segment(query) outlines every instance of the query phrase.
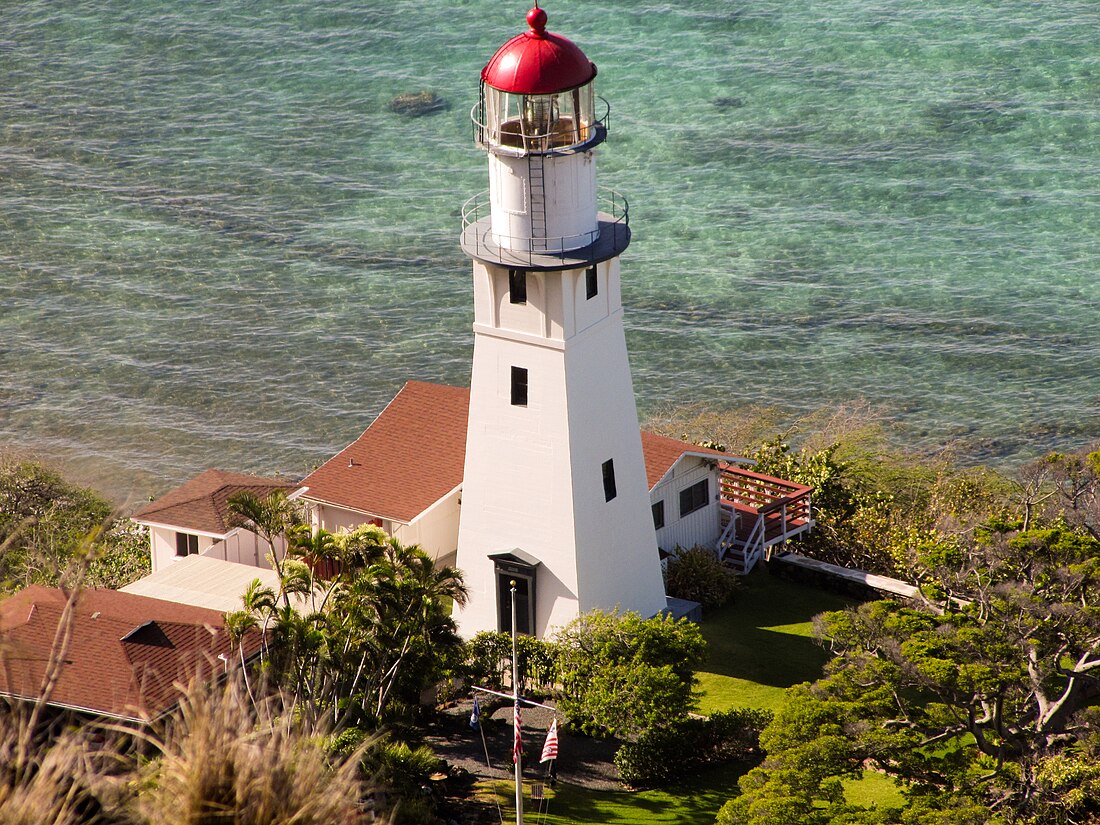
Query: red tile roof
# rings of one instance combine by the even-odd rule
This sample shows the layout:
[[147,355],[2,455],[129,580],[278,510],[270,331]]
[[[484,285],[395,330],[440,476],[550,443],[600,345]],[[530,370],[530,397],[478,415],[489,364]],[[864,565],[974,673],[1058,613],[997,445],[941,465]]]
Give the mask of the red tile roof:
[[[308,488],[303,498],[339,506],[382,518],[407,523],[462,483],[469,404],[469,389],[415,381],[408,382],[358,439],[300,482]],[[649,487],[653,487],[686,451],[733,459],[724,453],[643,431],[642,442]]]
[[[223,613],[110,590],[88,590],[81,593],[74,613],[71,641],[50,704],[118,718],[134,719],[153,718],[174,707],[180,695],[177,686],[196,678],[209,678],[224,667],[216,658],[220,654],[238,656],[223,627]],[[30,699],[37,697],[68,595],[59,589],[34,585],[0,603],[0,693]],[[258,635],[246,636],[246,656],[258,648]]]
[[407,523],[460,484],[463,476],[469,402],[469,389],[410,380],[360,437],[304,479],[301,484],[309,488],[302,498],[347,508],[371,515]]
[[133,520],[169,525],[222,536],[231,531],[227,502],[228,498],[237,492],[251,492],[262,498],[278,490],[288,491],[295,488],[294,484],[284,479],[268,478],[216,469],[209,469],[140,509],[132,516]]

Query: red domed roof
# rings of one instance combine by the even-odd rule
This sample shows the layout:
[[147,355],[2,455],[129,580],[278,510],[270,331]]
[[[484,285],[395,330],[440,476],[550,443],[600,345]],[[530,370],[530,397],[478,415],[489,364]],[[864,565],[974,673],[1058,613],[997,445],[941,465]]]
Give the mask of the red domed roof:
[[596,76],[596,67],[575,44],[566,38],[545,30],[546,16],[544,11],[536,7],[527,14],[530,30],[514,37],[501,47],[481,72],[483,82],[501,91],[518,94],[548,94],[572,89],[590,82]]

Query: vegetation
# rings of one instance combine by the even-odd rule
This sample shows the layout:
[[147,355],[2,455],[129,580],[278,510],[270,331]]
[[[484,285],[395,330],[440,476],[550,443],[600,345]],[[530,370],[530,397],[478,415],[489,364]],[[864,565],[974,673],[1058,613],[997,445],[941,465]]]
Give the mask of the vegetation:
[[157,755],[149,764],[132,768],[140,773],[140,791],[132,803],[142,822],[170,825],[225,821],[245,825],[325,825],[362,820],[360,801],[366,792],[358,771],[359,751],[334,761],[322,729],[304,724],[283,696],[275,694],[258,703],[250,701],[241,683],[231,679],[225,689],[194,688],[182,701],[179,713],[158,732],[144,738]]
[[[593,789],[560,783],[548,792],[549,800],[543,813],[528,812],[527,821],[550,825],[595,825],[599,823],[641,825],[713,825],[717,811],[743,768],[735,763],[705,770],[670,789],[654,789],[641,791]],[[505,811],[513,792],[511,784],[497,783],[492,788]]]
[[[932,555],[935,565],[927,574],[943,580],[939,592],[968,600],[911,607],[883,600],[850,611],[823,615],[819,630],[836,654],[824,679],[802,688],[761,739],[770,754],[764,765],[743,779],[743,795],[727,808],[727,822],[762,824],[772,820],[753,811],[773,808],[782,800],[788,811],[801,810],[799,822],[852,822],[853,810],[838,792],[839,779],[870,765],[909,784],[908,821],[935,821],[939,810],[972,810],[973,821],[1070,823],[1083,813],[1100,812],[1093,767],[1099,754],[1089,706],[1100,692],[1095,673],[1100,663],[1100,542],[1091,536],[1060,529],[984,533],[969,547]],[[929,810],[916,820],[914,809]]]
[[[511,685],[511,673],[512,639],[509,633],[483,631],[478,633],[467,643],[466,656],[466,676],[470,683],[500,691]],[[516,655],[520,677],[519,691],[526,694],[532,692],[549,693],[559,681],[557,647],[553,641],[539,639],[519,633],[516,638]]]
[[[192,687],[181,704],[180,712],[160,728],[148,731],[124,731],[86,724],[53,739],[46,738],[19,707],[0,715],[0,822],[4,825],[79,825],[83,823],[130,825],[175,825],[179,823],[233,822],[242,825],[297,825],[366,822],[362,799],[373,799],[359,776],[358,762],[363,750],[335,758],[321,730],[305,728],[278,694],[258,705],[250,702],[240,684],[233,679],[223,688]],[[140,749],[133,748],[133,736],[143,744]]]
[[149,573],[148,539],[144,531],[127,520],[115,518],[112,505],[92,490],[72,485],[55,472],[36,462],[19,460],[0,454],[0,593],[16,591],[32,584],[54,586],[69,581],[76,566],[89,554],[95,561],[85,573],[87,585],[118,588]]
[[[418,546],[405,546],[373,525],[365,525],[353,531],[334,534],[295,527],[287,528],[287,558],[279,564],[280,583],[278,591],[263,587],[256,579],[244,596],[244,610],[227,615],[227,625],[239,640],[252,627],[264,632],[262,655],[265,676],[292,694],[297,712],[314,721],[327,716],[336,732],[352,725],[371,731],[384,721],[393,721],[417,706],[420,693],[460,666],[463,647],[449,613],[450,603],[464,603],[466,596],[459,571],[439,566]],[[276,508],[267,508],[274,521],[287,517]]]
[[[627,739],[617,759],[623,777],[640,785],[679,781],[708,759],[753,754],[762,716],[728,709],[742,705],[775,712],[758,739],[767,760],[739,778],[740,791],[719,812],[719,825],[1063,825],[1100,821],[1100,607],[1100,451],[1050,455],[1010,476],[956,466],[947,456],[897,456],[869,429],[829,421],[815,437],[794,432],[732,449],[755,457],[759,470],[815,486],[818,529],[797,549],[826,560],[891,574],[920,585],[918,603],[874,602],[847,608],[839,597],[755,574],[734,607],[713,608],[704,625],[597,612],[574,621],[553,643],[524,639],[521,652],[529,690],[560,691],[559,707],[583,730]],[[422,689],[464,672],[503,686],[508,639],[491,633],[461,645],[448,614],[450,602],[465,598],[459,575],[372,528],[336,535],[304,528],[290,501],[236,502],[240,519],[264,537],[286,535],[289,548],[277,589],[250,588],[243,611],[228,617],[233,632],[264,631],[262,676],[283,687],[294,712],[280,711],[321,748],[325,777],[341,770],[350,754],[406,797],[404,822],[430,821],[432,805],[424,775],[439,765],[406,728]],[[106,575],[126,578],[126,553],[104,553],[94,498],[62,486],[59,478],[9,463],[0,482],[0,565],[10,586],[65,577],[75,559],[88,577],[101,560],[110,559]],[[78,755],[0,737],[3,812],[36,811],[33,821],[89,821],[89,811],[122,811],[136,823],[154,815],[154,787],[169,786],[170,746],[155,745],[156,762],[137,777],[125,766],[87,772],[96,761],[78,740],[57,740]],[[563,786],[555,799],[576,820],[662,821],[655,795],[599,796]],[[261,709],[277,694],[246,683],[238,697],[252,730],[268,730]],[[227,803],[217,776],[248,776],[246,769],[217,755],[213,781],[199,796]],[[714,813],[721,792],[697,777],[698,793]],[[860,796],[869,785],[852,785],[869,770],[878,778],[878,797]],[[701,804],[674,821],[710,821]],[[384,723],[395,727],[389,740],[369,739]],[[729,766],[718,773],[727,784],[745,768]],[[710,723],[688,716],[696,707],[712,714]],[[813,645],[808,615],[824,611],[812,627],[821,646]],[[690,580],[709,580],[691,563]],[[128,539],[144,555],[143,539]]]
[[819,678],[829,658],[828,652],[814,641],[813,619],[818,613],[843,609],[852,604],[852,600],[826,590],[774,576],[764,569],[757,569],[747,577],[735,603],[709,614],[700,627],[707,644],[707,661],[698,674],[702,693],[699,710],[706,714],[741,706],[777,712],[786,701],[786,690],[794,685]]
[[594,610],[575,619],[555,637],[562,688],[559,709],[584,731],[623,738],[636,736],[649,729],[665,727],[685,717],[697,704],[695,672],[705,659],[705,643],[696,624],[663,616],[643,620],[636,614]]
[[709,717],[691,717],[679,720],[670,725],[646,731],[634,741],[625,743],[616,753],[614,760],[623,782],[635,787],[659,787],[696,774],[705,767],[737,761],[746,761],[756,756],[761,729],[773,718],[769,711],[736,709],[716,712]]
[[739,587],[739,579],[731,569],[720,561],[712,550],[698,546],[689,549],[677,548],[667,561],[665,577],[666,593],[670,596],[700,603],[704,610],[710,610],[724,605],[731,600]]

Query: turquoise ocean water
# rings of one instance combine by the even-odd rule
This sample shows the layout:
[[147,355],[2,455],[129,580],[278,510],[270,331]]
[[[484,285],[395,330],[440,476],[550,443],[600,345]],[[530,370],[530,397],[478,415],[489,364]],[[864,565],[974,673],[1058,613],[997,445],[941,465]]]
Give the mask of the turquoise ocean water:
[[[471,351],[469,266],[456,244],[461,204],[487,185],[485,159],[473,146],[468,117],[483,63],[523,25],[526,3],[474,0],[452,2],[149,0],[0,0],[0,445],[34,451],[121,495],[142,498],[207,467],[303,472],[355,437],[407,378],[466,383]],[[611,102],[611,139],[599,156],[601,182],[628,195],[635,238],[623,261],[628,338],[641,414],[678,400],[777,404],[800,411],[861,397],[886,408],[914,446],[956,441],[973,459],[1002,463],[1100,437],[1100,11],[1094,2],[999,0],[681,0],[674,2],[547,0],[550,28],[574,39],[599,66],[598,91]],[[391,97],[422,88],[436,91],[450,108],[416,119],[389,112]]]

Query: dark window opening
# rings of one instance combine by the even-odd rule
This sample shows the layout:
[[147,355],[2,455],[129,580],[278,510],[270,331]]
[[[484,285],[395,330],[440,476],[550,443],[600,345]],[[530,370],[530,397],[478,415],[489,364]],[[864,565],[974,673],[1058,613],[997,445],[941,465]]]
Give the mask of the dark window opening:
[[511,366],[511,404],[517,406],[527,406],[528,402],[528,371],[526,368]]
[[598,290],[597,269],[595,265],[586,269],[586,295],[587,299],[591,299],[598,294]]
[[709,484],[707,479],[703,479],[680,492],[680,517],[683,517],[693,512],[706,506],[709,498]]
[[526,271],[517,269],[509,269],[509,296],[511,304],[525,304],[527,301],[527,290]]
[[605,501],[609,502],[617,496],[613,459],[610,459],[602,463],[603,484],[605,496]]
[[652,504],[651,508],[654,526],[655,529],[659,529],[663,527],[665,523],[664,505],[664,501],[662,500]]
[[502,633],[510,633],[512,628],[511,582],[515,582],[516,596],[515,603],[516,629],[517,633],[531,635],[533,631],[534,619],[534,593],[533,580],[528,577],[509,572],[497,571],[497,579],[499,628]]
[[199,537],[196,535],[176,532],[176,556],[186,556],[198,553],[198,541]]

